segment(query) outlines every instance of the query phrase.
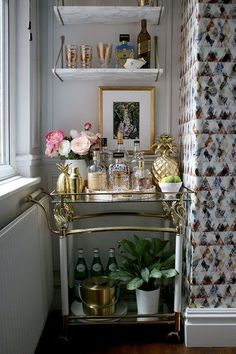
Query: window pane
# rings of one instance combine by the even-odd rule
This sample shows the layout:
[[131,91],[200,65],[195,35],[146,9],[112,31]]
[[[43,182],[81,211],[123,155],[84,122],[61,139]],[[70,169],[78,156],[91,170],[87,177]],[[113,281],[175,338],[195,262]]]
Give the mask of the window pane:
[[9,128],[8,105],[8,45],[8,0],[0,0],[0,165],[4,165],[9,164],[9,151],[8,147],[9,141]]

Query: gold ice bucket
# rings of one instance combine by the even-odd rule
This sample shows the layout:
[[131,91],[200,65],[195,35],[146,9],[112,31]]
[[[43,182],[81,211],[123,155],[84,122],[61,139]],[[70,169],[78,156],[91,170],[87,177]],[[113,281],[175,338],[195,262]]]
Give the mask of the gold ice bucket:
[[116,288],[115,284],[113,280],[106,276],[99,276],[97,277],[92,277],[84,280],[81,285],[80,291],[80,295],[82,302],[83,306],[83,310],[86,315],[91,315],[104,316],[111,315],[115,312],[116,296]]

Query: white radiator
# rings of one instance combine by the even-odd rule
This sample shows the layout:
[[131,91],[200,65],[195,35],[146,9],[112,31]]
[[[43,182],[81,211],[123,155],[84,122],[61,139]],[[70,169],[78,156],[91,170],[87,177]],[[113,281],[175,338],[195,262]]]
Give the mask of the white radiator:
[[[33,354],[35,350],[44,326],[52,300],[53,288],[52,265],[51,238],[43,212],[40,207],[34,205],[18,217],[12,222],[0,231],[0,354]],[[48,204],[48,198],[46,197],[41,200],[46,207]]]

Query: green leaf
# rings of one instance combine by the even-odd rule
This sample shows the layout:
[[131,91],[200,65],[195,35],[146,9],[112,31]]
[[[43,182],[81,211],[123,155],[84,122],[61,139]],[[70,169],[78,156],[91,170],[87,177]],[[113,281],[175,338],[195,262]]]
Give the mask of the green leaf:
[[137,277],[133,279],[127,284],[127,289],[130,290],[135,290],[142,286],[143,282],[144,282],[143,279]]
[[133,277],[133,275],[126,271],[124,271],[119,269],[117,270],[116,271],[111,273],[110,276],[110,277],[116,281],[118,281],[125,282],[125,283],[130,281]]
[[172,269],[164,270],[161,271],[162,273],[163,278],[170,278],[175,277],[178,273],[173,267]]
[[156,278],[157,279],[162,278],[162,271],[159,270],[155,268],[151,271],[150,276],[150,278]]
[[148,268],[146,266],[145,268],[141,270],[141,276],[144,281],[144,282],[148,283],[150,275],[150,272]]

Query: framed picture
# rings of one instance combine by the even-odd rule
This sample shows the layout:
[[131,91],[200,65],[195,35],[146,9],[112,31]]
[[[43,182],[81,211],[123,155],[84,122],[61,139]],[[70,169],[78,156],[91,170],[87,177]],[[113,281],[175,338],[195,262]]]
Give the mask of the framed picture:
[[146,154],[151,153],[151,147],[154,142],[154,127],[155,105],[155,87],[113,87],[101,86],[99,89],[99,132],[102,136],[107,138],[108,144],[108,148],[112,150],[116,148],[117,144],[117,135],[118,131],[123,132],[124,144],[127,150],[133,150],[134,144],[134,140],[140,140],[140,147]]

